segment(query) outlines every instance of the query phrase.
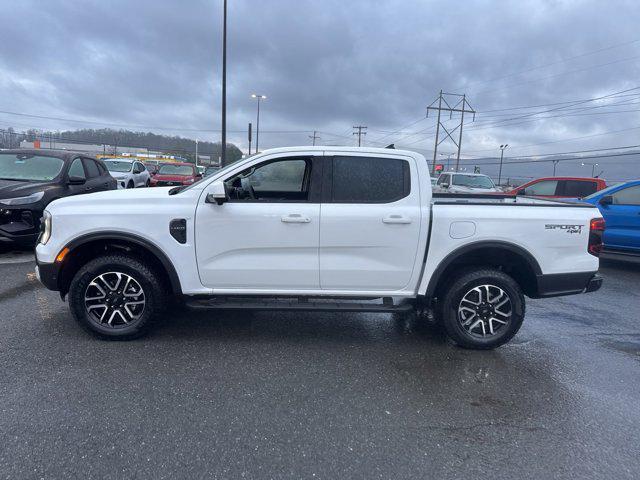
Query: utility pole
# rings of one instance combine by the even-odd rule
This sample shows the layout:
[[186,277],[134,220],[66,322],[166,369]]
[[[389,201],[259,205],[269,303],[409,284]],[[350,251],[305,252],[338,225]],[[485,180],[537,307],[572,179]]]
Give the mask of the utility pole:
[[195,142],[195,165],[197,168],[198,164],[198,139],[196,139]]
[[223,0],[223,45],[222,68],[222,119],[221,128],[222,132],[221,147],[221,165],[222,167],[226,166],[226,71],[227,49],[227,0]]
[[311,139],[312,139],[312,145],[315,146],[316,142],[317,139],[321,139],[320,138],[317,134],[317,131],[313,131],[313,135],[308,137]]
[[367,126],[353,126],[353,129],[358,131],[351,134],[359,136],[358,137],[358,147],[362,146],[361,145],[362,135],[366,135],[366,131],[362,131],[367,129]]
[[553,175],[555,178],[556,174],[556,167],[559,162],[559,160],[555,160],[551,161],[553,162]]
[[[457,148],[456,166],[455,171],[459,171],[459,165],[462,141],[462,133],[465,113],[472,113],[475,121],[475,111],[471,106],[468,101],[465,94],[460,94],[446,93],[441,90],[438,96],[427,108],[427,118],[430,110],[437,110],[437,122],[432,171],[432,176],[435,172],[435,167],[437,156],[437,150],[439,145],[448,138],[450,139]],[[447,129],[441,120],[441,112],[449,112],[450,120],[454,112],[461,113],[459,124],[451,130]],[[444,138],[440,139],[439,133],[441,128],[446,134]],[[458,141],[452,136],[459,129]]]
[[504,144],[499,147],[501,151],[500,164],[499,171],[498,186],[500,185],[501,181],[501,176],[503,163],[503,159],[504,151],[508,146],[508,144]]
[[248,124],[248,154],[250,157],[251,153],[252,133],[252,124],[250,121]]
[[264,95],[258,94],[253,93],[250,97],[257,99],[257,107],[256,130],[256,138],[255,151],[256,155],[258,153],[259,143],[259,133],[260,111],[260,104],[261,100],[268,98]]

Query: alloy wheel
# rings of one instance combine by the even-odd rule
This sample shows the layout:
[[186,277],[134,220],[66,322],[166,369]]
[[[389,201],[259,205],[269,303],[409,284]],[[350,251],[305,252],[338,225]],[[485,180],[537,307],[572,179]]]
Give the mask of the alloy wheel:
[[481,285],[473,288],[466,293],[462,298],[458,307],[458,320],[463,329],[471,336],[483,338],[488,338],[497,335],[511,322],[512,312],[512,306],[511,299],[507,293],[501,288],[494,285]]
[[87,313],[92,320],[102,326],[117,328],[131,324],[140,318],[144,311],[146,300],[145,293],[139,282],[129,275],[121,272],[106,272],[95,277],[86,288],[84,300]]

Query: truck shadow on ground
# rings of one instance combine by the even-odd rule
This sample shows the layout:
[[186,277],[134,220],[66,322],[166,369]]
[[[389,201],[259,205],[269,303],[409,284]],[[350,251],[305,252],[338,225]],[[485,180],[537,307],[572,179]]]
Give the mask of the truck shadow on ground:
[[167,337],[206,337],[233,340],[243,339],[305,342],[357,343],[374,343],[380,341],[387,341],[391,338],[400,339],[418,339],[438,345],[444,345],[449,343],[441,329],[418,319],[413,315],[397,315],[372,313],[280,312],[230,311],[198,311],[179,308],[175,308],[160,320],[151,336],[159,339]]

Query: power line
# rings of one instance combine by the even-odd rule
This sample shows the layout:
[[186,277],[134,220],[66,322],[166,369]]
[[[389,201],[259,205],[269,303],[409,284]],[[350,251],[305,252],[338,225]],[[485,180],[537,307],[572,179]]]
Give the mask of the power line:
[[[167,127],[143,125],[122,124],[116,123],[93,121],[90,120],[56,117],[22,113],[17,112],[5,111],[0,110],[0,114],[12,115],[17,116],[50,120],[99,126],[106,127],[135,128],[153,130],[179,131],[220,133],[222,129],[200,129],[173,127]],[[309,133],[313,130],[273,130],[269,131],[261,130],[261,133]],[[234,133],[245,133],[245,130],[227,130],[227,132]]]
[[[612,147],[572,151],[551,153],[545,154],[533,155],[529,155],[511,156],[507,158],[512,159],[537,158],[567,155],[572,155],[584,153],[603,152],[615,150],[621,150],[635,148],[640,148],[640,144],[636,144],[638,145],[633,145]],[[476,157],[475,160],[482,160],[482,157]],[[639,152],[634,152],[640,156],[640,150]]]
[[[640,126],[633,127],[619,130],[608,131],[599,133],[582,136],[574,137],[566,139],[543,142],[534,144],[522,145],[524,146],[510,147],[513,149],[519,149],[545,145],[557,143],[565,143],[570,141],[596,137],[636,130],[640,129]],[[492,151],[496,149],[486,149],[480,150],[470,151],[471,153],[475,153],[487,151]]]
[[[551,158],[551,159],[544,158],[540,160],[536,160],[535,157],[526,157],[526,160],[520,160],[512,161],[509,159],[505,160],[504,164],[523,164],[555,162],[574,161],[581,161],[589,159],[602,159],[637,155],[640,156],[640,152],[630,152],[628,153],[623,153],[608,155],[604,155],[584,156],[565,158],[555,159]],[[491,163],[483,163],[482,166],[495,165],[499,165],[499,162],[495,162]],[[472,160],[477,161],[480,159],[469,159]]]
[[639,38],[634,40],[612,45],[610,46],[587,52],[546,64],[535,66],[527,69],[491,79],[472,83],[471,84],[461,85],[461,87],[470,88],[474,86],[489,83],[519,75],[523,73],[527,73],[539,69],[544,68],[587,56],[617,48],[639,42]]
[[640,58],[640,55],[635,55],[637,56],[628,57],[605,63],[572,70],[556,74],[538,78],[525,81],[509,85],[503,86],[497,89],[474,92],[475,95],[480,95],[486,93],[490,93],[499,91],[539,81],[557,77],[565,75],[584,71],[611,65],[628,61],[633,60]]

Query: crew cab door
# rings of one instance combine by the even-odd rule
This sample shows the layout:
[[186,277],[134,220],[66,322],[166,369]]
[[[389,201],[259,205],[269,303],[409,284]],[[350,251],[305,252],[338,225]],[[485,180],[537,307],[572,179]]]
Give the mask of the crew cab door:
[[613,203],[608,205],[600,205],[600,209],[605,219],[606,225],[603,239],[605,247],[640,251],[640,185],[636,185],[616,191],[611,196],[613,199]]
[[223,177],[228,197],[224,204],[205,203],[206,189],[196,210],[196,253],[200,278],[203,285],[216,290],[253,293],[281,292],[319,289],[319,271],[318,250],[319,246],[321,159],[299,155],[293,156],[281,156],[267,157],[240,171],[233,171]]
[[409,286],[415,265],[421,225],[421,209],[419,183],[416,173],[415,160],[410,157],[358,154],[349,153],[343,156],[326,157],[324,166],[323,199],[320,223],[320,284],[322,289],[360,292],[387,291],[401,290]]

